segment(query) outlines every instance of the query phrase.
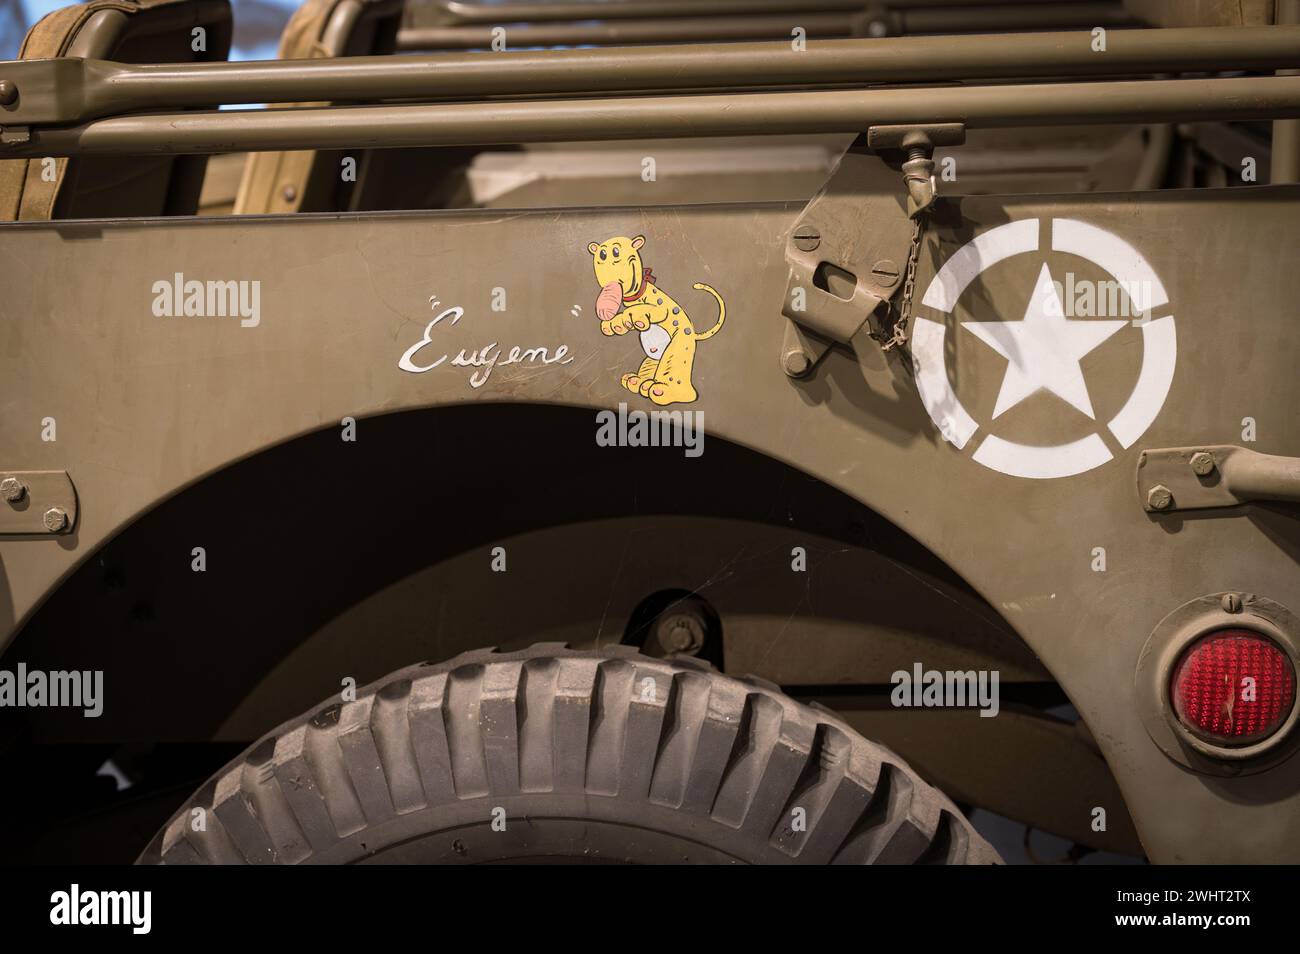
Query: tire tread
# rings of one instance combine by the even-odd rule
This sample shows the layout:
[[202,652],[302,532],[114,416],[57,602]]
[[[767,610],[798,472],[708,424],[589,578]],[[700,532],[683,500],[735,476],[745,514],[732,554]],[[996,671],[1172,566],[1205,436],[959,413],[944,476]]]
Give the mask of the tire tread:
[[[697,660],[660,660],[641,656],[630,646],[577,651],[552,642],[509,654],[487,649],[463,654],[443,664],[409,667],[357,692],[354,699],[335,698],[269,734],[219,773],[176,813],[140,857],[143,864],[299,863],[353,835],[401,815],[468,799],[551,792],[630,800],[682,812],[731,830],[777,860],[804,863],[895,864],[1000,864],[1000,859],[954,805],[886,747],[867,741],[821,706],[800,705],[765,680],[725,676]],[[195,809],[204,809],[206,828],[195,832],[190,820]]]

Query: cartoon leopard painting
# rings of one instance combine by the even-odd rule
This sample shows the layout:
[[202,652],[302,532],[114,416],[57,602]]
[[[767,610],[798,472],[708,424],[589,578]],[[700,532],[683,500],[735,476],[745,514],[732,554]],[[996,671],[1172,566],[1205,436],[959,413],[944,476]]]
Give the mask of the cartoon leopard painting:
[[706,331],[697,333],[685,310],[670,296],[657,286],[653,273],[644,266],[639,252],[646,239],[639,235],[632,238],[617,236],[600,243],[592,242],[586,248],[593,258],[596,279],[601,288],[596,304],[601,331],[605,335],[625,335],[630,330],[638,331],[645,356],[638,370],[622,375],[621,384],[630,391],[642,395],[658,405],[694,402],[699,395],[691,382],[697,342],[710,338],[720,330],[725,319],[725,303],[717,291],[707,284],[697,282],[692,287],[709,292],[717,301],[719,309],[718,321]]

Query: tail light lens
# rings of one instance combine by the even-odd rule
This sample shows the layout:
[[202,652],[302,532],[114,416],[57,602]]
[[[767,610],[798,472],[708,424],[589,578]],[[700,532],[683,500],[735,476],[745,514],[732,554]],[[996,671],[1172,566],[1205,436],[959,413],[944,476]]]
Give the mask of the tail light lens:
[[1295,672],[1288,655],[1272,641],[1254,632],[1240,629],[1211,632],[1190,646],[1175,666],[1171,682],[1171,696],[1177,717],[1193,734],[1222,745],[1242,745],[1262,740],[1277,730],[1290,713],[1295,699]]

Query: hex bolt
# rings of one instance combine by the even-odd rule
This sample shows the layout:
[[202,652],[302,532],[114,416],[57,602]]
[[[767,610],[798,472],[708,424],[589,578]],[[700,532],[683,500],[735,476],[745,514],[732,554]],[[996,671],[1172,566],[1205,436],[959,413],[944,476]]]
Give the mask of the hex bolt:
[[704,622],[695,613],[675,613],[664,616],[659,622],[657,627],[659,643],[669,653],[689,653],[698,651],[704,644],[706,632]]
[[1193,454],[1190,459],[1190,464],[1193,471],[1200,476],[1207,476],[1214,471],[1216,464],[1213,455],[1208,452],[1200,451]]
[[1161,484],[1157,484],[1150,489],[1147,496],[1147,504],[1150,509],[1160,511],[1168,509],[1173,503],[1172,493],[1169,488]]
[[1224,611],[1234,614],[1241,612],[1242,608],[1242,598],[1237,594],[1233,593],[1223,594],[1221,601],[1221,605]]
[[65,510],[59,507],[53,507],[44,512],[43,518],[43,524],[50,533],[58,533],[65,529],[68,525],[68,516]]
[[899,281],[900,271],[896,263],[887,259],[876,262],[872,268],[872,275],[877,284],[883,287],[891,287]]
[[8,106],[13,104],[18,98],[18,90],[15,84],[9,80],[0,80],[0,106]]
[[670,644],[674,651],[681,652],[692,648],[695,644],[695,638],[689,626],[683,624],[675,626],[670,633],[669,640]]
[[809,225],[802,225],[796,228],[792,236],[795,245],[799,250],[807,252],[816,250],[819,246],[821,237],[818,229]]
[[788,376],[796,378],[806,375],[811,368],[812,363],[810,357],[801,350],[795,349],[786,353],[783,360],[783,367]]
[[11,503],[16,503],[21,501],[26,494],[26,487],[18,477],[9,476],[0,481],[0,497]]

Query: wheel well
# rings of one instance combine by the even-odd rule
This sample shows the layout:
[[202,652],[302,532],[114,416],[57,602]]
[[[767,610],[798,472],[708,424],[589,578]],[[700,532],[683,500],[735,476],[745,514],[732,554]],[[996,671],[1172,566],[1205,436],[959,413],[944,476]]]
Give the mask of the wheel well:
[[[263,675],[350,608],[429,567],[468,553],[482,566],[484,582],[502,594],[505,582],[526,589],[537,568],[511,563],[504,574],[490,574],[490,549],[510,539],[566,526],[658,517],[716,520],[774,528],[839,548],[871,551],[961,597],[1017,645],[1010,628],[939,559],[898,528],[855,500],[782,462],[714,437],[699,458],[686,458],[678,448],[597,447],[589,411],[536,405],[464,405],[380,416],[358,422],[355,441],[341,441],[339,428],[325,428],[239,461],[170,498],[135,521],[83,564],[29,621],[6,654],[46,668],[103,668],[120,691],[154,700],[153,707],[110,707],[101,719],[49,725],[37,735],[91,732],[109,737],[158,738],[157,731],[189,739],[210,737]],[[534,591],[519,615],[539,615],[552,625],[569,606],[541,607],[547,593]],[[634,541],[669,553],[692,545],[688,539]],[[421,647],[431,659],[450,648],[432,633]],[[791,617],[801,608],[770,605],[767,611]],[[193,570],[195,548],[202,548],[205,570]],[[565,595],[579,620],[587,619],[573,604],[582,588]],[[703,581],[682,578],[675,586],[694,590]],[[626,616],[604,624],[621,635]],[[627,554],[610,553],[600,559],[627,561]],[[648,584],[638,601],[660,588]],[[182,689],[194,677],[204,685]]]
[[[83,746],[207,746],[216,759],[353,683],[361,686],[411,662],[442,660],[489,644],[511,647],[541,640],[587,644],[642,640],[657,613],[689,596],[705,600],[724,642],[707,649],[729,671],[754,673],[805,699],[826,702],[929,771],[931,781],[987,806],[1026,787],[964,759],[950,775],[944,747],[966,732],[972,750],[1008,748],[984,733],[1005,728],[1016,738],[1042,738],[1030,724],[1065,696],[1004,619],[934,554],[862,503],[787,464],[721,439],[708,439],[704,455],[687,459],[680,448],[598,447],[590,410],[534,405],[464,405],[386,415],[357,422],[355,442],[327,427],[232,464],[146,512],[82,565],[36,613],[5,654],[33,669],[104,669],[106,705],[97,720],[68,709],[21,710],[21,737],[34,744],[79,743]],[[933,735],[928,752],[908,752],[914,721],[880,722],[869,714],[888,704],[889,673],[915,661],[932,668],[997,669],[1003,676],[1004,711],[1018,710],[1018,719],[963,719]],[[1103,761],[1060,722],[1048,759],[1083,760],[1102,785],[1114,787]],[[195,548],[202,548],[205,568],[194,570]],[[493,569],[500,547],[504,571]]]

